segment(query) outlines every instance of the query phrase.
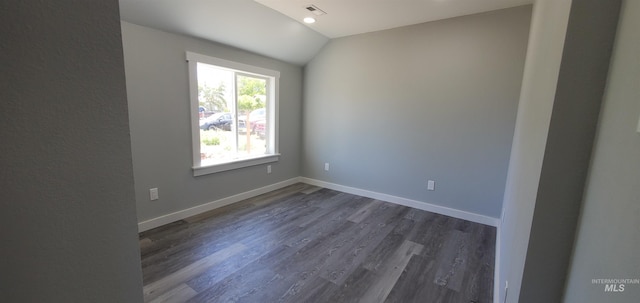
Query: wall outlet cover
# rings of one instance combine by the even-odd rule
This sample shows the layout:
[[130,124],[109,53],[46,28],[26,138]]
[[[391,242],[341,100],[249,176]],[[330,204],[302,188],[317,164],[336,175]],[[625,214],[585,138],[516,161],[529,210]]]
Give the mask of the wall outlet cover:
[[150,200],[155,201],[153,200],[158,200],[159,198],[158,188],[152,188],[149,190]]

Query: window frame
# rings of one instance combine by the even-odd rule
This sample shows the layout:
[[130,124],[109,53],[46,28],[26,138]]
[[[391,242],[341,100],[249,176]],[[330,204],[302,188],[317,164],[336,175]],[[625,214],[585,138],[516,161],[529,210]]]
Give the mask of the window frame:
[[[279,161],[279,120],[278,116],[279,98],[279,84],[280,72],[273,70],[232,61],[187,51],[186,54],[186,60],[188,64],[189,80],[190,108],[192,140],[192,168],[194,176],[200,176],[210,174],[252,166],[275,162]],[[266,115],[271,118],[267,120],[267,126],[268,131],[267,142],[267,150],[271,152],[261,155],[235,159],[230,161],[202,166],[201,157],[199,114],[198,86],[197,69],[197,63],[202,63],[212,65],[222,69],[226,69],[243,75],[254,76],[268,79],[267,91],[268,99],[272,101],[266,103]],[[233,118],[238,126],[238,122],[237,112]],[[237,128],[235,131],[237,137]]]

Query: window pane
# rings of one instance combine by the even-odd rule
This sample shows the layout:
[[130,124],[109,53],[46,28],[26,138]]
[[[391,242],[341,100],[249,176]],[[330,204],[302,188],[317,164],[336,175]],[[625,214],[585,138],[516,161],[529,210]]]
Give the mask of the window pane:
[[202,166],[232,160],[236,152],[236,136],[234,135],[235,123],[233,118],[234,102],[234,72],[211,65],[198,62],[197,67],[198,89],[200,137],[200,153]]
[[197,65],[200,137],[200,147],[201,165],[207,165],[228,162],[253,156],[263,155],[267,153],[268,127],[267,109],[268,101],[268,78],[243,74],[230,70],[199,62]]
[[241,157],[260,155],[267,153],[267,146],[266,142],[268,135],[266,127],[268,125],[267,121],[266,108],[268,103],[267,96],[267,79],[258,77],[238,74],[237,79],[237,87],[238,95],[237,100],[238,118],[240,127],[238,138],[238,152]]

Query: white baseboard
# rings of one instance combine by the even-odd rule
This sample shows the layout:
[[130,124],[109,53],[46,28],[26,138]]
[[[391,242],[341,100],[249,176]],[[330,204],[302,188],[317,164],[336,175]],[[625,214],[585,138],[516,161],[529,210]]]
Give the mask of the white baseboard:
[[500,219],[428,203],[395,196],[362,189],[337,184],[304,177],[296,177],[287,180],[214,201],[172,213],[138,223],[138,231],[141,232],[180,220],[247,199],[300,182],[352,194],[371,198],[445,215],[478,223],[498,227]]
[[176,212],[148,220],[138,223],[138,231],[140,232],[155,228],[163,225],[187,218],[205,212],[221,207],[247,199],[294,184],[302,182],[298,176],[297,177],[266,186],[221,199]]
[[306,183],[312,185],[361,196],[401,205],[432,212],[448,216],[491,226],[497,227],[500,221],[499,219],[487,216],[437,205],[428,203],[395,196],[376,192],[337,184],[304,177],[300,177],[300,182]]

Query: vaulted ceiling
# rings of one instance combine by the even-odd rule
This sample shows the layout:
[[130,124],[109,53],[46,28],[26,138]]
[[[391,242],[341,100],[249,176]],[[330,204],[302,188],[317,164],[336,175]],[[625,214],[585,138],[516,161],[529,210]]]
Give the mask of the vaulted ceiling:
[[[121,19],[128,22],[161,30],[195,37],[225,44],[295,64],[304,65],[332,38],[381,30],[527,4],[531,3],[535,0],[120,0]],[[327,14],[320,16],[315,16],[305,8],[313,4]],[[318,22],[309,25],[302,22],[305,16],[314,16]]]
[[329,38],[334,38],[388,29],[431,21],[472,14],[533,3],[533,0],[254,0],[284,14],[295,20],[301,21],[306,17],[314,17],[317,22],[309,26]]

